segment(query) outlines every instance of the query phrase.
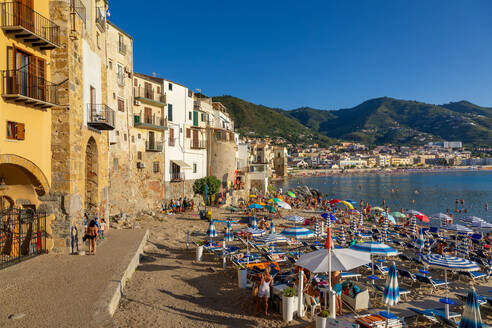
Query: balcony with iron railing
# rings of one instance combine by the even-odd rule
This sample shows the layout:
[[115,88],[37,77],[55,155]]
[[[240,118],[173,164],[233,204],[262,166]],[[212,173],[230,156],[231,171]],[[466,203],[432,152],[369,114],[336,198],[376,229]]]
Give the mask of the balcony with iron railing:
[[206,144],[206,140],[192,140],[194,139],[190,140],[190,148],[193,149],[206,149],[207,145]]
[[151,130],[163,131],[167,129],[167,119],[158,117],[154,114],[151,116],[145,116],[141,111],[140,114],[134,115],[134,127],[139,128]]
[[155,142],[146,141],[146,148],[145,148],[147,152],[161,152],[163,148],[163,146],[162,142],[158,142],[154,141]]
[[177,182],[184,181],[184,173],[180,172],[171,172],[170,174],[171,182]]
[[166,101],[166,97],[164,94],[160,94],[156,92],[153,92],[153,90],[146,89],[143,87],[134,87],[134,97],[135,101],[141,101],[154,105],[163,107],[165,105]]
[[43,16],[30,7],[25,5],[20,1],[13,1],[0,3],[1,19],[1,26],[5,33],[13,35],[17,39],[27,43],[30,43],[32,47],[38,47],[42,50],[48,50],[60,47],[60,27],[49,19]]
[[106,17],[104,13],[104,9],[100,7],[97,7],[96,10],[96,24],[101,31],[105,31],[106,19]]
[[115,126],[115,112],[110,107],[105,104],[87,104],[88,114],[87,125],[98,130],[113,130]]
[[6,70],[2,71],[2,97],[6,100],[41,108],[50,108],[55,106],[58,104],[57,97],[57,85],[50,82],[44,78],[35,75],[29,71],[29,67],[27,66],[18,70]]

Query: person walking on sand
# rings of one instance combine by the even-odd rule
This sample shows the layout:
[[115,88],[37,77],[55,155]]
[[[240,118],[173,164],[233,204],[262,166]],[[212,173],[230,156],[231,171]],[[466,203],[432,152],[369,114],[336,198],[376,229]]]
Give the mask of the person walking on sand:
[[98,231],[95,220],[91,220],[88,227],[87,226],[86,233],[87,238],[89,241],[89,255],[96,255],[96,239],[98,235]]
[[273,279],[270,274],[270,267],[267,267],[263,273],[261,275],[261,279],[259,285],[257,299],[256,307],[256,311],[255,315],[259,314],[260,304],[260,300],[263,300],[264,304],[264,313],[267,317],[268,315],[268,300],[270,296],[270,288],[272,287],[273,283]]

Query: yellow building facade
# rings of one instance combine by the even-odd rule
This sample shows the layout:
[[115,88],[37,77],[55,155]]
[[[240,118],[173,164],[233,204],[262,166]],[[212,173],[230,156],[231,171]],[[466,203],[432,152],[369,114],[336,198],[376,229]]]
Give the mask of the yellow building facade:
[[50,52],[59,47],[59,27],[49,19],[49,2],[41,0],[25,0],[16,2],[0,2],[1,27],[0,42],[1,96],[0,101],[0,183],[4,187],[0,187],[0,208],[17,207],[27,207],[36,208],[40,203],[38,197],[49,193],[51,184],[51,109],[57,105],[57,88],[50,80]]

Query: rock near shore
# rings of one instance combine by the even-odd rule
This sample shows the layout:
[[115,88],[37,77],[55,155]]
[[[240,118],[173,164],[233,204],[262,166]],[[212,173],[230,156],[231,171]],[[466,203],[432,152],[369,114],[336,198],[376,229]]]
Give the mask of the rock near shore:
[[303,185],[305,186],[298,186],[292,190],[295,194],[297,199],[305,200],[309,198],[316,197],[314,198],[322,197],[323,194],[317,189],[308,187],[309,186]]

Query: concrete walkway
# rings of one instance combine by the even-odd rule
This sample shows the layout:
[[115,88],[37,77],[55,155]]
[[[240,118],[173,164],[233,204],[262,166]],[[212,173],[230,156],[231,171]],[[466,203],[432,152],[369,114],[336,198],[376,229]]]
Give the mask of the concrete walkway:
[[142,240],[146,235],[146,230],[137,230],[111,230],[102,244],[98,247],[96,256],[80,256],[49,254],[40,256],[15,265],[0,271],[0,327],[109,327],[114,326],[109,314],[111,310],[109,304],[118,301],[120,281],[126,282],[128,278],[125,274],[129,266],[139,259],[135,255],[143,246]]

